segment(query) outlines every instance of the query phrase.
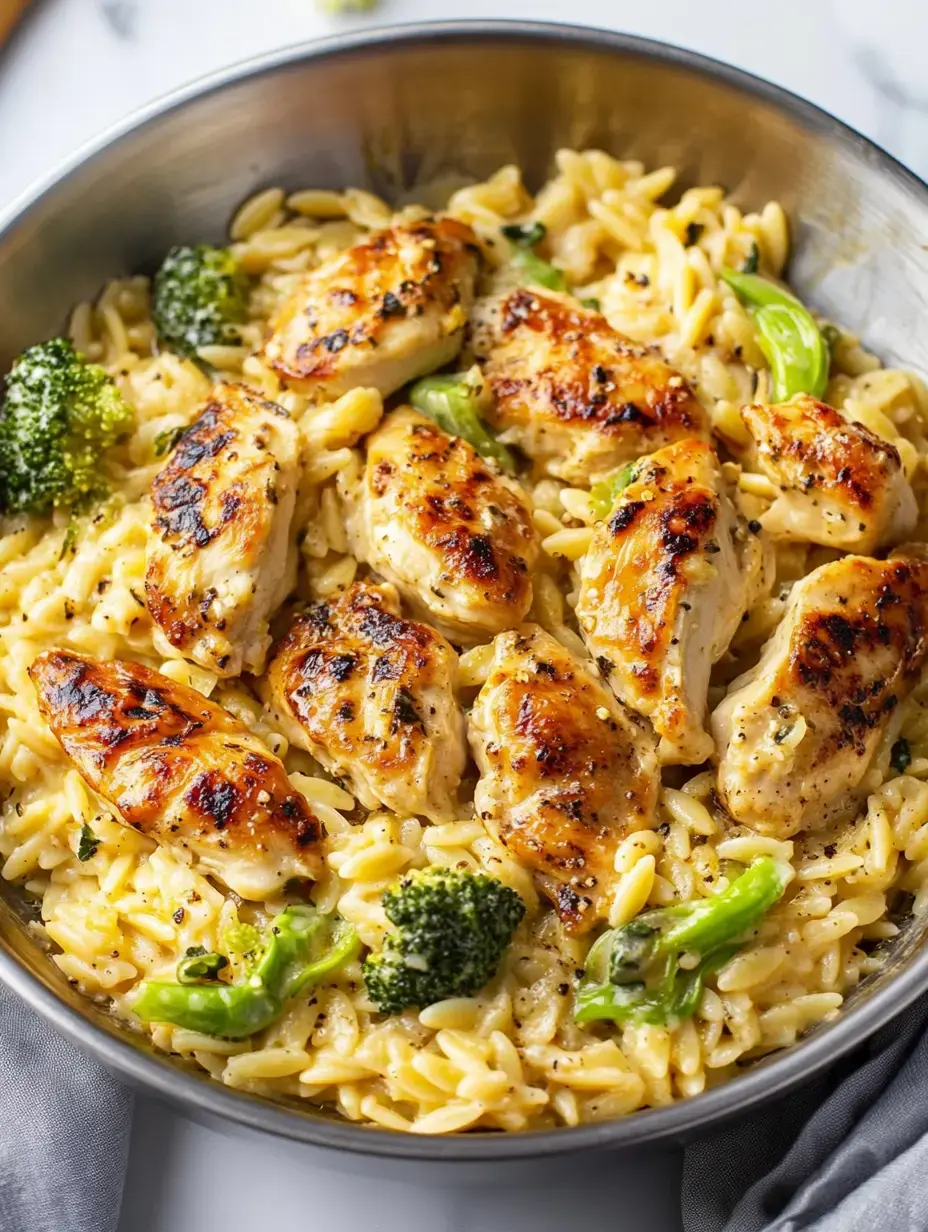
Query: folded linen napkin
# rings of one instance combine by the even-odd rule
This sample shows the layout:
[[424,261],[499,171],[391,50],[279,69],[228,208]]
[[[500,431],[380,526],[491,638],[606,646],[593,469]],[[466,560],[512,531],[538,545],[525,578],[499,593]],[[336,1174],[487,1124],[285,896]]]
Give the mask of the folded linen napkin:
[[116,1232],[129,1144],[133,1095],[94,1060],[78,1050],[8,990],[0,986],[0,1229],[4,1232]]
[[928,996],[823,1075],[753,1117],[685,1149],[681,1203],[684,1232],[924,1232],[928,1227]]

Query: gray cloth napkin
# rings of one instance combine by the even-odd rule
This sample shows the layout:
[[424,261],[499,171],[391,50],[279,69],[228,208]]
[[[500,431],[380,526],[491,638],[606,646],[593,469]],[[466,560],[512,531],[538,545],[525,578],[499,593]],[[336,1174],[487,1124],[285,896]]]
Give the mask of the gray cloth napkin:
[[855,1053],[797,1091],[755,1116],[685,1149],[681,1211],[685,1232],[925,1232],[928,1225],[928,1000],[924,997]]
[[131,1128],[132,1095],[101,1066],[70,1044],[8,990],[0,986],[0,1231],[5,1232],[116,1232]]

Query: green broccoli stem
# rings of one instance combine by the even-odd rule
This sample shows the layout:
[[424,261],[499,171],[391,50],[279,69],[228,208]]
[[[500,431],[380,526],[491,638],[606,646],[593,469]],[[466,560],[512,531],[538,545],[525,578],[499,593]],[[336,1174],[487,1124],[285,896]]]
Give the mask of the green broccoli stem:
[[660,909],[637,918],[640,924],[651,924],[660,930],[656,948],[658,954],[693,951],[705,954],[733,940],[755,925],[781,896],[793,876],[791,867],[770,857],[760,857],[718,895]]
[[281,1015],[283,1001],[261,985],[196,984],[192,985],[150,981],[144,984],[132,1008],[137,1017],[144,1022],[163,1022],[211,1036],[238,1039],[245,1038],[267,1027]]
[[[698,1004],[705,977],[739,950],[742,936],[756,925],[782,895],[793,876],[791,867],[770,857],[760,857],[720,894],[644,913],[625,926],[606,932],[595,942],[588,955],[585,978],[578,991],[575,1017],[579,1023],[604,1018],[623,1021],[671,1024],[691,1014]],[[681,965],[682,955],[695,956],[700,961],[688,969]]]
[[628,984],[585,984],[578,990],[575,1006],[575,1020],[579,1023],[607,1020],[634,1025],[674,1026],[692,1016],[699,1006],[706,976],[723,966],[741,948],[736,943],[719,949],[704,958],[695,969],[670,971],[653,990],[647,990],[642,983]]
[[262,954],[243,983],[234,985],[218,983],[190,984],[149,981],[143,984],[132,1009],[143,1022],[165,1022],[205,1034],[233,1039],[244,1038],[266,1028],[279,1017],[286,1002],[323,977],[339,969],[358,952],[359,942],[354,929],[342,920],[333,925],[330,948],[319,959],[309,961],[314,940],[327,921],[311,907],[293,905],[280,913],[269,926]]
[[813,317],[798,299],[775,283],[758,275],[725,269],[721,275],[752,314],[759,344],[770,366],[773,382],[773,398],[780,403],[802,392],[821,399],[827,386],[830,364],[829,348]]
[[443,431],[466,440],[483,456],[493,459],[506,471],[512,474],[515,470],[515,460],[510,451],[496,440],[481,418],[478,397],[465,378],[459,375],[439,375],[424,378],[414,383],[409,392],[410,403],[418,411],[434,421]]
[[561,271],[529,249],[521,248],[514,248],[510,256],[510,265],[516,269],[524,282],[529,285],[539,285],[554,291],[565,291],[567,287],[566,279]]
[[563,291],[568,288],[563,272],[533,252],[535,246],[543,241],[547,233],[546,227],[539,222],[529,224],[515,224],[503,226],[501,230],[503,236],[511,242],[509,261],[510,266],[520,277],[524,283],[538,285],[557,291]]
[[590,490],[591,501],[598,520],[602,520],[609,516],[619,495],[635,480],[639,464],[630,461],[617,472],[608,478],[595,483]]

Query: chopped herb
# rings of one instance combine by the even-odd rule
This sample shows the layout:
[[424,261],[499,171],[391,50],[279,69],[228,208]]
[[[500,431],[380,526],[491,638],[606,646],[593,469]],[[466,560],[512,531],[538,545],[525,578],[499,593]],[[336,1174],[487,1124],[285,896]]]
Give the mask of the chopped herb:
[[904,773],[911,766],[912,758],[909,743],[905,738],[900,738],[893,745],[891,750],[890,765],[894,772],[898,774]]
[[416,708],[412,695],[405,688],[399,688],[394,703],[393,713],[394,725],[403,724],[422,724],[422,720]]
[[759,249],[756,242],[752,242],[748,255],[741,267],[741,273],[746,274],[756,274],[759,264]]
[[541,222],[537,221],[529,224],[512,224],[501,227],[501,233],[512,242],[523,248],[533,248],[543,241],[547,233],[547,227]]
[[544,225],[540,223],[532,224],[511,224],[501,228],[501,233],[513,245],[509,260],[510,267],[518,274],[520,283],[527,285],[535,284],[557,291],[565,291],[566,281],[563,272],[535,253],[532,249],[545,238],[546,232]]
[[79,519],[72,515],[69,519],[58,560],[62,560],[67,556],[73,553],[77,540],[79,529]]
[[185,957],[180,960],[177,967],[177,979],[180,984],[187,984],[216,979],[221,971],[228,966],[228,960],[225,956],[215,952],[209,952],[202,946],[187,947]]
[[601,301],[595,297],[587,297],[580,300],[581,307],[597,312],[601,312]]
[[825,323],[820,327],[820,331],[823,338],[828,349],[829,357],[833,356],[837,347],[841,342],[843,337],[842,332],[833,323]]
[[156,435],[154,439],[154,448],[155,456],[160,458],[172,451],[187,430],[185,425],[166,429]]
[[81,825],[80,835],[77,853],[77,857],[80,862],[85,862],[91,859],[97,851],[101,841],[94,833],[89,825],[86,822]]

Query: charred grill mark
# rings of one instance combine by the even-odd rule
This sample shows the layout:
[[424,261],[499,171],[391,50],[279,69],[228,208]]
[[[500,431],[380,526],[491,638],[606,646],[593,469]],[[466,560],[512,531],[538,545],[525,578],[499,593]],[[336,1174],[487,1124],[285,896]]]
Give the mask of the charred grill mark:
[[53,666],[57,669],[69,672],[68,677],[50,685],[46,693],[48,703],[53,710],[68,713],[68,721],[82,725],[97,721],[105,716],[111,716],[115,708],[115,700],[113,696],[88,678],[85,665],[74,665],[67,662],[66,656],[60,656]]
[[362,636],[368,640],[376,647],[382,649],[388,648],[400,641],[408,626],[406,622],[379,607],[371,606],[365,610],[359,623],[359,630]]
[[156,479],[152,487],[152,501],[157,513],[157,526],[166,536],[191,541],[198,547],[206,547],[216,535],[205,526],[202,515],[202,506],[208,494],[208,486],[202,482],[185,476],[171,477],[163,472]]
[[583,914],[581,897],[573,887],[568,884],[559,884],[555,892],[555,904],[558,916],[564,923],[579,923]]
[[336,354],[349,344],[349,338],[348,331],[344,329],[339,329],[328,335],[322,337],[311,345],[310,350],[314,350],[318,347],[322,347],[330,354]]
[[232,521],[242,505],[242,499],[241,494],[233,490],[222,493],[221,501],[221,507],[220,524],[225,525]]
[[323,669],[326,657],[323,649],[319,647],[313,647],[304,654],[297,663],[297,675],[307,682],[295,690],[299,696],[310,695],[314,692],[314,681]]
[[391,291],[388,291],[384,294],[379,314],[384,319],[388,319],[391,317],[406,317],[406,308],[400,298]]
[[322,837],[322,828],[317,818],[311,813],[302,797],[293,794],[284,797],[280,806],[280,813],[288,824],[288,828],[295,843],[301,849],[319,842]]
[[307,609],[303,619],[310,624],[316,634],[320,637],[330,629],[330,608],[325,602],[318,602],[313,604]]
[[173,451],[170,462],[162,473],[184,471],[189,470],[206,460],[215,458],[237,435],[234,430],[215,432],[223,415],[224,409],[220,403],[216,402],[210,404],[197,420],[186,432]]
[[611,517],[608,524],[610,533],[614,536],[618,536],[634,524],[639,515],[645,507],[645,502],[638,500],[624,502]]
[[681,559],[695,552],[704,538],[713,530],[717,519],[718,509],[717,500],[704,489],[685,489],[678,492],[667,508],[661,511],[661,545],[671,559],[663,562],[661,567],[675,576]]
[[342,683],[350,678],[357,664],[357,656],[350,653],[334,655],[329,662],[328,667],[329,675],[338,682]]
[[482,579],[498,577],[499,569],[492,542],[486,535],[470,535],[465,537],[465,545],[461,553],[462,567],[467,575]]
[[417,725],[424,730],[424,723],[416,707],[414,699],[409,691],[401,687],[397,691],[393,706],[391,724],[391,734],[395,735],[401,726]]
[[220,831],[226,828],[235,818],[236,811],[242,802],[242,796],[238,787],[224,778],[218,771],[213,770],[198,774],[183,798],[192,810],[210,821],[215,829]]
[[374,662],[371,673],[371,681],[375,683],[400,679],[403,673],[403,665],[400,659],[385,655],[379,655]]

